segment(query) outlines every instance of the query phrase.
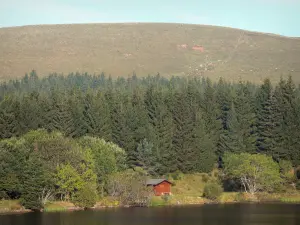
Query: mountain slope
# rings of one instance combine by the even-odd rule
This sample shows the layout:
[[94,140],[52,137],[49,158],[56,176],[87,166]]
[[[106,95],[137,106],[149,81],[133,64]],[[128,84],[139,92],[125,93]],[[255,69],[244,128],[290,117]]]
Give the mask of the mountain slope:
[[179,75],[202,75],[217,79],[221,76],[230,80],[235,80],[239,79],[259,82],[267,76],[276,82],[282,76],[292,75],[295,81],[300,83],[300,39],[253,32],[229,28],[198,25],[166,24],[139,24],[99,24],[47,25],[4,28],[0,28],[0,80],[23,77],[25,73],[35,69],[40,76],[55,72],[66,74],[70,72],[80,72],[99,73],[104,72],[113,76],[128,76],[134,72],[139,76],[159,73],[164,76]]

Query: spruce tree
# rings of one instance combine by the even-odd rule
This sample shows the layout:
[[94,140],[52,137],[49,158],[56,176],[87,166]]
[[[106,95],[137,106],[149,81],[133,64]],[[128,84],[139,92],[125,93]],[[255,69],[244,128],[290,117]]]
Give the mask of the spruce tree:
[[173,132],[173,120],[172,115],[167,106],[166,98],[161,91],[155,91],[153,86],[150,86],[147,90],[145,94],[145,105],[147,114],[148,128],[148,139],[154,144],[153,148],[155,151],[158,158],[159,164],[161,168],[159,169],[160,173],[164,174],[169,172],[173,172],[177,169],[175,161],[175,153],[172,148]]
[[274,119],[275,114],[274,109],[273,102],[274,102],[272,94],[272,89],[271,84],[269,79],[265,79],[263,86],[262,84],[259,90],[256,98],[257,108],[256,114],[257,112],[257,150],[262,153],[267,154],[272,154],[272,150],[273,150],[275,146],[274,139],[274,131],[276,124],[275,126],[276,121]]
[[20,117],[20,103],[17,98],[13,96],[8,96],[10,97],[7,97],[1,102],[0,107],[0,138],[9,138],[13,136],[19,136],[22,132],[21,125],[20,127],[20,122],[22,122],[23,117]]
[[279,87],[277,86],[271,98],[271,110],[272,114],[271,117],[273,122],[272,139],[273,144],[270,155],[274,156],[272,157],[278,161],[281,159],[288,159],[289,157],[284,145],[284,141],[285,137],[283,130],[284,126],[284,118],[282,110],[282,95]]
[[266,102],[269,99],[272,92],[272,87],[270,79],[265,79],[263,83],[259,88],[257,91],[255,98],[255,102],[256,112],[258,115],[263,109]]
[[45,184],[45,177],[42,163],[34,153],[32,153],[24,166],[24,172],[23,170],[24,176],[24,181],[22,193],[22,197],[21,201],[23,206],[26,208],[34,210],[39,210],[44,207],[43,206],[40,198],[41,196],[42,190]]
[[20,122],[21,130],[22,128],[22,133],[25,133],[31,130],[39,129],[42,125],[42,113],[40,105],[39,93],[37,92],[33,92],[28,95],[23,96],[21,100],[20,109],[20,117],[21,115],[22,119]]
[[235,105],[235,109],[237,113],[237,118],[239,125],[239,131],[238,129],[239,135],[240,144],[241,151],[251,153],[255,153],[256,151],[256,118],[255,109],[252,101],[252,97],[250,93],[249,87],[247,84],[241,83],[240,83],[238,87],[236,100]]
[[84,111],[83,111],[85,122],[87,126],[87,133],[93,136],[100,137],[106,140],[107,141],[111,141],[112,139],[112,127],[109,106],[104,96],[101,92],[98,92],[95,96],[91,93],[87,93],[84,100]]
[[194,165],[193,172],[196,172],[207,173],[211,172],[215,165],[217,161],[217,158],[215,152],[215,148],[214,143],[211,136],[205,131],[204,121],[201,117],[200,113],[199,112],[196,116],[195,127],[194,125],[193,136],[193,142],[192,140],[193,147],[195,151],[195,157],[192,159],[190,159]]
[[222,130],[221,110],[219,109],[216,96],[216,92],[214,88],[210,79],[206,79],[206,85],[204,89],[203,98],[201,105],[202,116],[204,123],[206,133],[210,136],[210,140],[213,142],[214,150],[215,152],[217,149],[218,143],[220,139],[220,134]]
[[138,144],[136,152],[137,166],[138,166],[144,169],[143,170],[147,171],[148,174],[154,176],[152,175],[157,175],[158,171],[160,166],[159,166],[156,153],[153,148],[153,144],[148,142],[146,139],[144,139]]
[[190,107],[187,103],[185,93],[176,93],[175,96],[176,102],[175,102],[173,114],[174,124],[173,147],[176,154],[177,166],[179,170],[185,173],[191,172],[195,169],[195,165],[193,162],[195,158],[196,152],[194,148],[192,143],[193,139],[193,135],[195,116],[191,111]]
[[258,129],[257,147],[259,152],[265,154],[272,154],[272,150],[274,149],[276,143],[274,141],[274,131],[276,124],[275,125],[276,122],[274,118],[274,114],[272,104],[272,98],[271,93],[269,97],[264,104],[262,110],[261,108],[260,113],[258,116],[258,120],[257,131]]
[[283,110],[284,123],[283,130],[285,138],[284,139],[284,147],[285,147],[290,159],[295,164],[299,162],[299,157],[300,141],[299,128],[300,130],[299,121],[298,110],[295,85],[290,76],[289,78],[285,84],[282,88],[283,100],[283,104],[282,108],[284,111]]
[[226,119],[225,129],[222,133],[220,137],[219,145],[218,146],[219,152],[219,156],[223,156],[225,152],[231,152],[238,153],[242,151],[242,138],[239,131],[240,127],[240,125],[237,119],[237,115],[234,104],[232,103]]
[[51,93],[50,98],[45,101],[43,107],[46,112],[45,113],[44,120],[46,121],[45,128],[50,131],[53,131],[58,130],[64,133],[64,134],[68,134],[70,133],[73,126],[73,120],[71,107],[70,102],[66,95],[67,94],[62,93],[57,90],[53,90]]
[[72,137],[80,137],[86,134],[88,129],[87,124],[85,120],[84,111],[83,97],[80,92],[76,91],[75,90],[71,96],[70,94],[69,101],[68,99],[71,113],[72,121],[68,130],[68,133],[66,133],[67,136]]

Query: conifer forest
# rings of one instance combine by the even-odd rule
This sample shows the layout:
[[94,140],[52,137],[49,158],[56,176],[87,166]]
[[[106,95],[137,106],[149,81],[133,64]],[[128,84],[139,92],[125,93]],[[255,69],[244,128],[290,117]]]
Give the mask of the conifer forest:
[[[260,153],[272,157],[273,161],[278,163],[282,160],[290,162],[295,169],[300,163],[300,91],[291,78],[281,79],[279,83],[273,83],[267,79],[259,85],[242,81],[230,83],[223,79],[213,83],[209,78],[195,77],[173,77],[168,79],[158,75],[140,78],[134,74],[127,78],[113,79],[106,74],[96,75],[74,73],[66,76],[54,74],[39,79],[37,72],[33,71],[19,80],[11,80],[0,84],[0,177],[2,181],[0,185],[0,193],[11,198],[24,198],[29,208],[39,207],[34,203],[29,203],[46,187],[53,187],[58,198],[75,198],[83,186],[85,191],[94,188],[99,193],[108,193],[109,174],[126,170],[139,168],[151,177],[159,177],[179,171],[184,174],[193,173],[209,173],[215,168],[223,168],[223,156],[227,153],[239,154],[244,153],[255,154]],[[73,181],[67,180],[66,174],[71,174]],[[68,181],[71,185],[65,185]]]

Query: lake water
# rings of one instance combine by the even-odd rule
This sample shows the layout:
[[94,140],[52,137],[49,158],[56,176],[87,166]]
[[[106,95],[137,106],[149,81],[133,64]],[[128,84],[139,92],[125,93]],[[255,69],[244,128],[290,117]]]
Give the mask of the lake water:
[[92,211],[94,210],[72,212],[50,213],[34,213],[7,215],[0,215],[0,224],[3,225],[155,225],[242,225],[300,225],[300,205],[284,204],[233,204],[231,205],[206,205],[194,207],[170,207],[148,208],[135,208],[111,209]]

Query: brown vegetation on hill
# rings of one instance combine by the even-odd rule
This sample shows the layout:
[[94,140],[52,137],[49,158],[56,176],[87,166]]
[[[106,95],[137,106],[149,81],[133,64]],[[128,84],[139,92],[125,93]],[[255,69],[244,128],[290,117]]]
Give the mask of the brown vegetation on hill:
[[183,75],[209,76],[213,79],[223,77],[229,80],[235,80],[239,79],[253,81],[257,83],[268,77],[277,82],[281,76],[291,75],[296,82],[300,83],[300,39],[246,31],[237,29],[199,25],[167,24],[148,24],[139,23],[135,24],[97,24],[51,25],[29,26],[0,29],[0,80],[23,77],[25,73],[35,69],[41,77],[54,72],[66,74],[70,72],[86,72],[98,74],[104,72],[114,77],[131,75],[134,71],[139,77],[159,73],[164,76]]

